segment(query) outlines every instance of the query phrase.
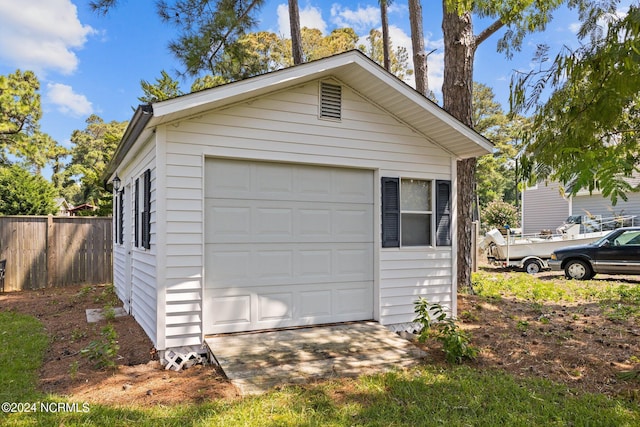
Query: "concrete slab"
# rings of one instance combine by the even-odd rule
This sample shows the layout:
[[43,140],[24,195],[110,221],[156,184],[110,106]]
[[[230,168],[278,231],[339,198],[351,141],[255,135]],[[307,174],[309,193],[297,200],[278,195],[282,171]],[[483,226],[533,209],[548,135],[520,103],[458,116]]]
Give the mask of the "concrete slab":
[[413,344],[375,322],[354,322],[348,323],[263,332],[212,336],[205,339],[208,348],[227,376],[243,395],[260,394],[277,385],[304,383],[313,380],[345,376],[355,376],[409,367],[417,364],[427,355]]
[[[104,309],[86,309],[86,315],[88,323],[94,323],[105,319],[104,313]],[[123,307],[115,307],[114,312],[115,317],[120,317],[128,315]]]

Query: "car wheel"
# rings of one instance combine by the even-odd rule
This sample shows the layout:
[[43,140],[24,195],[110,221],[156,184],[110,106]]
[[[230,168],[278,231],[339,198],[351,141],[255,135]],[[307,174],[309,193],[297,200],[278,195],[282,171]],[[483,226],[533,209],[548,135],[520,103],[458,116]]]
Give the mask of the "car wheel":
[[524,268],[527,274],[536,274],[540,272],[542,268],[541,263],[535,260],[527,260],[524,264]]
[[570,260],[566,265],[564,269],[566,278],[570,279],[583,280],[587,280],[594,276],[593,275],[592,270],[589,264],[584,261],[580,260]]

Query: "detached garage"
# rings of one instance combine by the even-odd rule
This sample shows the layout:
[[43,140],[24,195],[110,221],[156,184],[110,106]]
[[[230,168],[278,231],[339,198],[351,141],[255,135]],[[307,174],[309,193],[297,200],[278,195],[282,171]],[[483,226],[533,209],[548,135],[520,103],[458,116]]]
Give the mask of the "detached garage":
[[104,178],[121,182],[114,194],[114,285],[127,310],[138,320],[163,356],[201,353],[205,335],[374,319],[395,331],[412,327],[414,302],[420,295],[456,310],[455,218],[456,160],[489,153],[493,145],[360,53],[355,51],[137,108]]

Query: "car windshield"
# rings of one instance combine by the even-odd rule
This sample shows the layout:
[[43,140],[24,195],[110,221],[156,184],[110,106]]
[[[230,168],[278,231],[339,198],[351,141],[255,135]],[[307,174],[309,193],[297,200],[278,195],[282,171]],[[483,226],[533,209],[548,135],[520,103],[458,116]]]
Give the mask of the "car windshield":
[[617,234],[617,230],[613,230],[615,231],[611,232],[597,240],[593,242],[589,243],[589,245],[594,246],[599,246],[603,244],[604,242],[609,241],[609,239],[612,235]]

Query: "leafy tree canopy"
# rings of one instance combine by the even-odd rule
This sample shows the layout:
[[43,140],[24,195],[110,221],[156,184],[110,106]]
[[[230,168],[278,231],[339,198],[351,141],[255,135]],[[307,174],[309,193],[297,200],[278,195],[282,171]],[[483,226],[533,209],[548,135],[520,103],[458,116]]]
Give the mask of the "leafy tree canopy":
[[[201,90],[272,71],[293,65],[291,58],[291,40],[283,38],[271,32],[257,32],[244,35],[225,52],[219,61],[214,65],[213,74],[208,74],[195,80],[191,87],[192,92]],[[356,45],[359,38],[353,29],[349,28],[336,29],[324,37],[318,29],[301,28],[303,55],[308,60],[313,60],[358,48],[377,62],[383,64],[382,40],[378,30],[372,30],[365,44]],[[141,84],[144,95],[138,98],[142,102],[154,102],[168,99],[182,94],[178,81],[172,78],[163,70],[160,76],[153,84],[142,80]],[[391,52],[391,70],[397,77],[404,79],[412,74],[406,49],[399,47]]]
[[145,104],[162,101],[182,95],[182,93],[179,88],[179,82],[175,80],[164,70],[162,70],[160,78],[156,79],[156,83],[154,84],[144,80],[140,82],[144,95],[138,98],[139,101]]
[[[556,56],[549,67],[514,79],[513,103],[516,112],[532,108],[534,112],[532,129],[523,136],[526,152],[523,161],[527,175],[532,181],[547,179],[564,183],[569,194],[576,194],[580,189],[599,190],[615,204],[618,198],[626,199],[627,192],[636,190],[627,178],[640,170],[640,150],[638,136],[640,124],[640,9],[637,4],[632,6],[624,17],[616,14],[617,0],[597,4],[582,13],[583,25],[579,33],[585,43],[575,51],[565,50]],[[542,65],[547,63],[548,47],[541,47],[537,58]],[[543,101],[544,93],[553,92],[550,97]]]
[[9,164],[9,154],[24,166],[38,174],[47,163],[61,159],[67,151],[48,135],[40,132],[39,123],[41,116],[41,105],[39,91],[41,85],[33,72],[19,70],[6,76],[0,75],[0,164]]
[[478,199],[480,207],[486,207],[490,202],[500,200],[513,204],[517,203],[516,170],[515,160],[520,147],[518,136],[521,131],[529,125],[527,119],[518,116],[510,117],[504,112],[500,104],[495,101],[495,96],[492,89],[485,85],[478,83],[474,83],[473,100],[473,120],[475,130],[496,144],[493,153],[479,158],[477,164],[476,176]]
[[10,166],[0,167],[0,215],[47,215],[56,212],[55,198],[57,193],[53,185],[40,175],[34,175],[18,165],[12,165]]
[[71,152],[71,161],[64,173],[64,197],[71,196],[70,201],[76,205],[86,203],[97,204],[101,210],[98,215],[110,214],[111,194],[104,189],[100,177],[111,159],[128,123],[113,121],[106,123],[98,115],[91,115],[86,121],[87,125],[84,130],[75,130],[70,138],[73,145]]

